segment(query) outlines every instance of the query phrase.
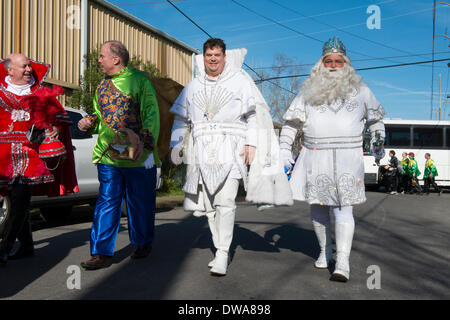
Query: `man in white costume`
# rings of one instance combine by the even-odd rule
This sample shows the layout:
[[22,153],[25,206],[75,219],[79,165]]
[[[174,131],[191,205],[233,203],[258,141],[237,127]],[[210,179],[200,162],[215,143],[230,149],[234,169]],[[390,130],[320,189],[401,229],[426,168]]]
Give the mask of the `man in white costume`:
[[315,263],[316,268],[327,268],[333,257],[329,210],[333,211],[335,219],[336,263],[331,280],[346,282],[350,275],[349,259],[355,226],[353,215],[353,206],[365,202],[364,167],[362,146],[364,127],[368,127],[371,133],[372,154],[379,160],[384,156],[383,144],[385,133],[384,125],[382,121],[385,111],[368,87],[356,73],[347,56],[345,47],[340,40],[334,37],[324,44],[322,56],[313,68],[309,77],[283,117],[285,121],[280,137],[281,154],[286,167],[295,163],[292,159],[291,147],[298,130],[303,130],[303,147],[295,164],[290,182],[294,200],[309,202],[313,226],[321,250],[319,258]]
[[193,212],[195,216],[207,216],[213,242],[216,249],[215,257],[208,265],[212,275],[226,275],[228,265],[229,251],[233,236],[236,209],[235,200],[241,178],[247,191],[247,201],[278,205],[292,205],[292,196],[287,179],[283,172],[283,163],[279,160],[280,149],[274,131],[268,107],[250,76],[241,68],[246,54],[246,49],[227,50],[222,39],[210,39],[204,43],[203,54],[196,57],[196,78],[186,86],[170,110],[175,116],[171,140],[171,159],[174,164],[187,163],[184,209]]

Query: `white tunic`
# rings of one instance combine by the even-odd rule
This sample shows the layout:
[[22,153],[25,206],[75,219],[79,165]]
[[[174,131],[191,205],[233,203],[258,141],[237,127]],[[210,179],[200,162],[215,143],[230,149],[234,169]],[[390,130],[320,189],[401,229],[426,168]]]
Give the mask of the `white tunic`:
[[344,101],[340,101],[327,105],[313,106],[305,102],[301,93],[296,97],[283,117],[286,123],[283,127],[280,139],[280,148],[291,150],[291,146],[298,128],[302,129],[304,137],[302,143],[303,147],[295,164],[290,182],[294,199],[312,204],[317,204],[333,206],[348,206],[366,202],[364,180],[364,166],[362,144],[365,125],[367,125],[372,135],[372,144],[375,139],[375,132],[379,131],[384,138],[384,125],[382,121],[385,111],[368,87],[364,85],[352,92]]
[[[172,130],[171,147],[175,147],[188,143],[192,144],[190,151],[191,160],[188,164],[184,192],[197,195],[198,184],[204,183],[210,194],[214,195],[227,177],[238,179],[243,178],[245,187],[247,183],[247,168],[244,164],[243,153],[245,144],[255,146],[257,142],[256,131],[255,100],[253,96],[251,84],[241,68],[237,68],[228,63],[218,79],[209,78],[204,71],[186,86],[170,110],[176,116]],[[192,139],[187,143],[186,138]]]

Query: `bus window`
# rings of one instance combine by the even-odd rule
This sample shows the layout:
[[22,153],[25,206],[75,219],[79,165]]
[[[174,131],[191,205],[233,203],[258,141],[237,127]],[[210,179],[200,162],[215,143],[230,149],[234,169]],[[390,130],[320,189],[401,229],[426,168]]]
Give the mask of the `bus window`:
[[387,125],[386,126],[386,137],[385,146],[388,147],[410,147],[411,143],[410,128],[408,127],[395,127]]
[[414,127],[413,131],[414,141],[414,147],[443,147],[443,127]]
[[449,148],[450,148],[450,127],[447,127],[446,130],[446,147]]

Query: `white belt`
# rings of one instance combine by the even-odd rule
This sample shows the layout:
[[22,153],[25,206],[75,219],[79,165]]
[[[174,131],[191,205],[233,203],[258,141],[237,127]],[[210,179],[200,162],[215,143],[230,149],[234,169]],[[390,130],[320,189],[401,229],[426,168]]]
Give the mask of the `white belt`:
[[192,124],[192,135],[194,139],[201,136],[206,135],[226,135],[239,136],[246,137],[247,133],[247,128],[246,124],[237,122],[197,122]]
[[362,148],[363,138],[360,134],[359,136],[351,136],[329,137],[313,137],[305,136],[304,139],[303,144],[306,148],[316,150],[339,149],[351,149]]

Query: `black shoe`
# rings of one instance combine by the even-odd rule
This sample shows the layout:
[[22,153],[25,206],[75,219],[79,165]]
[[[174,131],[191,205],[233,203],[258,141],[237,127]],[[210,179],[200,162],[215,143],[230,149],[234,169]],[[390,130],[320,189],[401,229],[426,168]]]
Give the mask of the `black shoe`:
[[8,259],[12,260],[16,260],[22,258],[32,256],[34,255],[34,249],[33,245],[23,245],[21,244],[19,248],[16,250],[14,254],[10,255],[9,255]]
[[100,255],[93,255],[91,259],[87,261],[83,262],[81,262],[81,266],[87,270],[95,270],[103,268],[107,268],[111,266],[112,262],[112,257]]
[[0,265],[6,265],[7,261],[8,261],[9,249],[9,247],[4,241],[0,243]]
[[143,246],[137,246],[134,252],[132,253],[131,258],[134,259],[139,259],[147,257],[150,253],[152,249],[152,245],[150,244]]
[[0,265],[5,265],[7,263],[8,259],[8,252],[3,245],[1,246],[0,247]]
[[0,265],[6,265],[6,264],[8,260],[8,254],[5,252],[1,251],[0,254]]

